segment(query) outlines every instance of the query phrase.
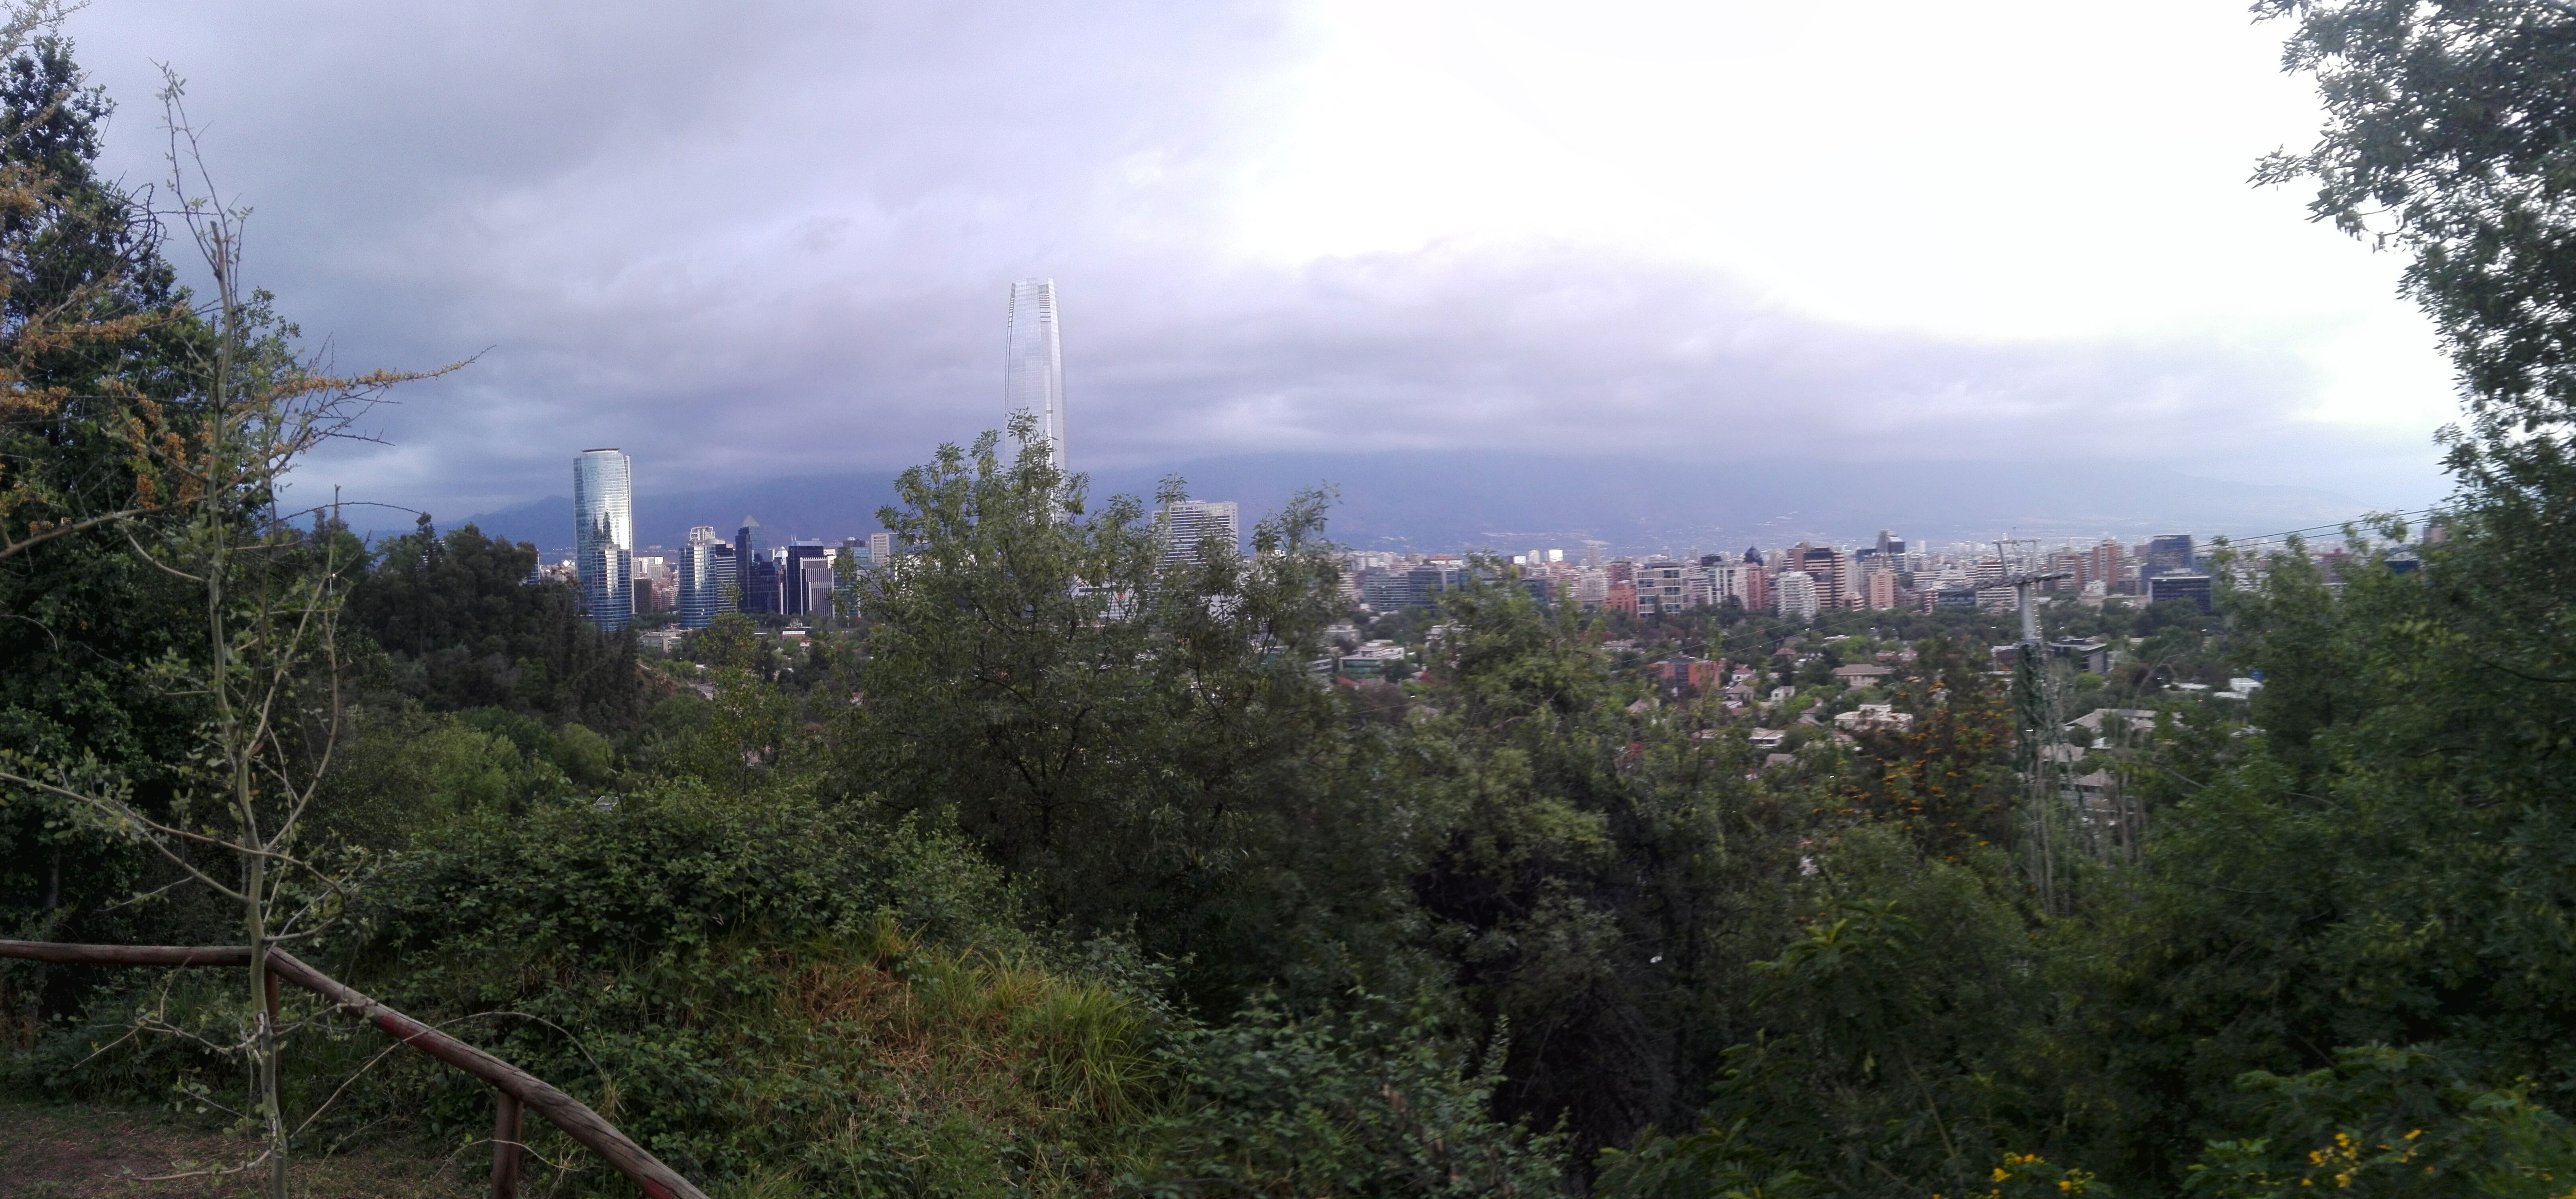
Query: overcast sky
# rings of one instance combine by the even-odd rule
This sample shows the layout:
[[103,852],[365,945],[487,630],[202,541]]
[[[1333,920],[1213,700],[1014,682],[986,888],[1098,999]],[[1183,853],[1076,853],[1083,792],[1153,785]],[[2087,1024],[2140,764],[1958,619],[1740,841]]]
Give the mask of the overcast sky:
[[2241,0],[1782,4],[1359,0],[1300,3],[582,3],[96,0],[70,22],[82,62],[119,100],[109,165],[134,183],[162,174],[156,60],[179,72],[223,190],[255,210],[246,272],[347,369],[481,360],[379,415],[389,446],[328,454],[309,478],[451,517],[567,490],[572,453],[611,444],[636,454],[639,485],[679,490],[755,477],[901,467],[1000,421],[1002,314],[1011,279],[1052,276],[1063,304],[1072,458],[1078,469],[1267,450],[1492,449],[1641,454],[1709,465],[1757,457],[1911,469],[2019,457],[2157,463],[2236,480],[2308,483],[2391,508],[2439,494],[2429,435],[2455,408],[2426,323],[2392,293],[2399,264],[2305,221],[2300,196],[2246,185],[2261,153],[2310,139],[2318,121],[2307,83],[2279,73],[2276,28],[2250,25]]

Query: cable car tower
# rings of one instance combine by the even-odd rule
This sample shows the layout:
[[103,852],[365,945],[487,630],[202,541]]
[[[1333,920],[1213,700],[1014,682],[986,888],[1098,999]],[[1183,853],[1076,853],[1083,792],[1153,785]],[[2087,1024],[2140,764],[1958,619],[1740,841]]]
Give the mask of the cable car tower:
[[2006,538],[1996,542],[2005,574],[2000,583],[2013,587],[2020,628],[2011,690],[2016,726],[2015,753],[2017,774],[2021,782],[2021,814],[2028,873],[2044,911],[2063,915],[2067,898],[2060,886],[2067,863],[2064,851],[2071,838],[2064,787],[2058,776],[2064,757],[2064,721],[2050,677],[2047,648],[2041,634],[2034,592],[2039,584],[2072,577],[2068,571],[2046,572],[2038,560],[2039,542]]

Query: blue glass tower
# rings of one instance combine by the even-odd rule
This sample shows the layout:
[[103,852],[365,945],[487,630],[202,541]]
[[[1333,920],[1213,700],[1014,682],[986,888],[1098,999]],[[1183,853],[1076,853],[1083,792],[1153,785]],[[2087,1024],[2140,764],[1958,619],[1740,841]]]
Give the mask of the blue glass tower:
[[746,613],[776,613],[781,611],[779,580],[776,564],[761,548],[759,542],[759,525],[756,519],[747,515],[734,543],[734,557],[740,594],[739,610]]
[[602,629],[623,630],[633,615],[632,553],[633,549],[631,458],[616,448],[592,449],[578,455],[574,463],[575,563],[585,610],[592,621]]

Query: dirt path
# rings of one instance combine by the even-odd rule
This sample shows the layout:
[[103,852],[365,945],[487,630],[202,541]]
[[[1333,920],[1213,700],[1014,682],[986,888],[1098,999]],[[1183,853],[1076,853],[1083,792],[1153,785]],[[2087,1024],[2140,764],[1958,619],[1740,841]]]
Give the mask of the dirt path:
[[[242,1176],[145,1181],[152,1176],[172,1174],[179,1163],[236,1161],[247,1155],[242,1140],[180,1124],[151,1109],[85,1105],[44,1105],[0,1099],[0,1199],[230,1199],[258,1194],[258,1183]],[[423,1148],[377,1145],[326,1158],[318,1156],[297,1161],[290,1176],[290,1193],[302,1199],[457,1199],[484,1194],[479,1161],[445,1161]]]

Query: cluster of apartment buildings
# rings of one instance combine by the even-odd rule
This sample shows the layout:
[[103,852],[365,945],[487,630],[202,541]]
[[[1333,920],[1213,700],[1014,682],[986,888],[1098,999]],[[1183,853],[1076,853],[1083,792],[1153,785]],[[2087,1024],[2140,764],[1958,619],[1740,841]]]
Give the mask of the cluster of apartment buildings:
[[[1936,552],[1916,548],[1884,529],[1873,544],[1858,547],[1808,542],[1766,551],[1754,546],[1740,554],[1602,559],[1599,542],[1589,543],[1578,561],[1561,549],[1534,550],[1509,558],[1515,580],[1539,600],[1646,616],[1728,604],[1804,619],[1823,611],[2003,607],[2014,603],[2014,578],[2036,578],[2043,591],[2098,595],[2138,595],[2151,600],[2181,598],[2209,606],[2210,576],[2199,572],[2195,542],[2190,534],[2163,535],[2135,545],[2106,537],[2094,543],[2016,543],[2004,548],[1955,546]],[[1366,551],[1347,554],[1346,591],[1350,599],[1379,611],[1431,603],[1438,593],[1459,586],[1469,565],[1457,555],[1407,555]]]

